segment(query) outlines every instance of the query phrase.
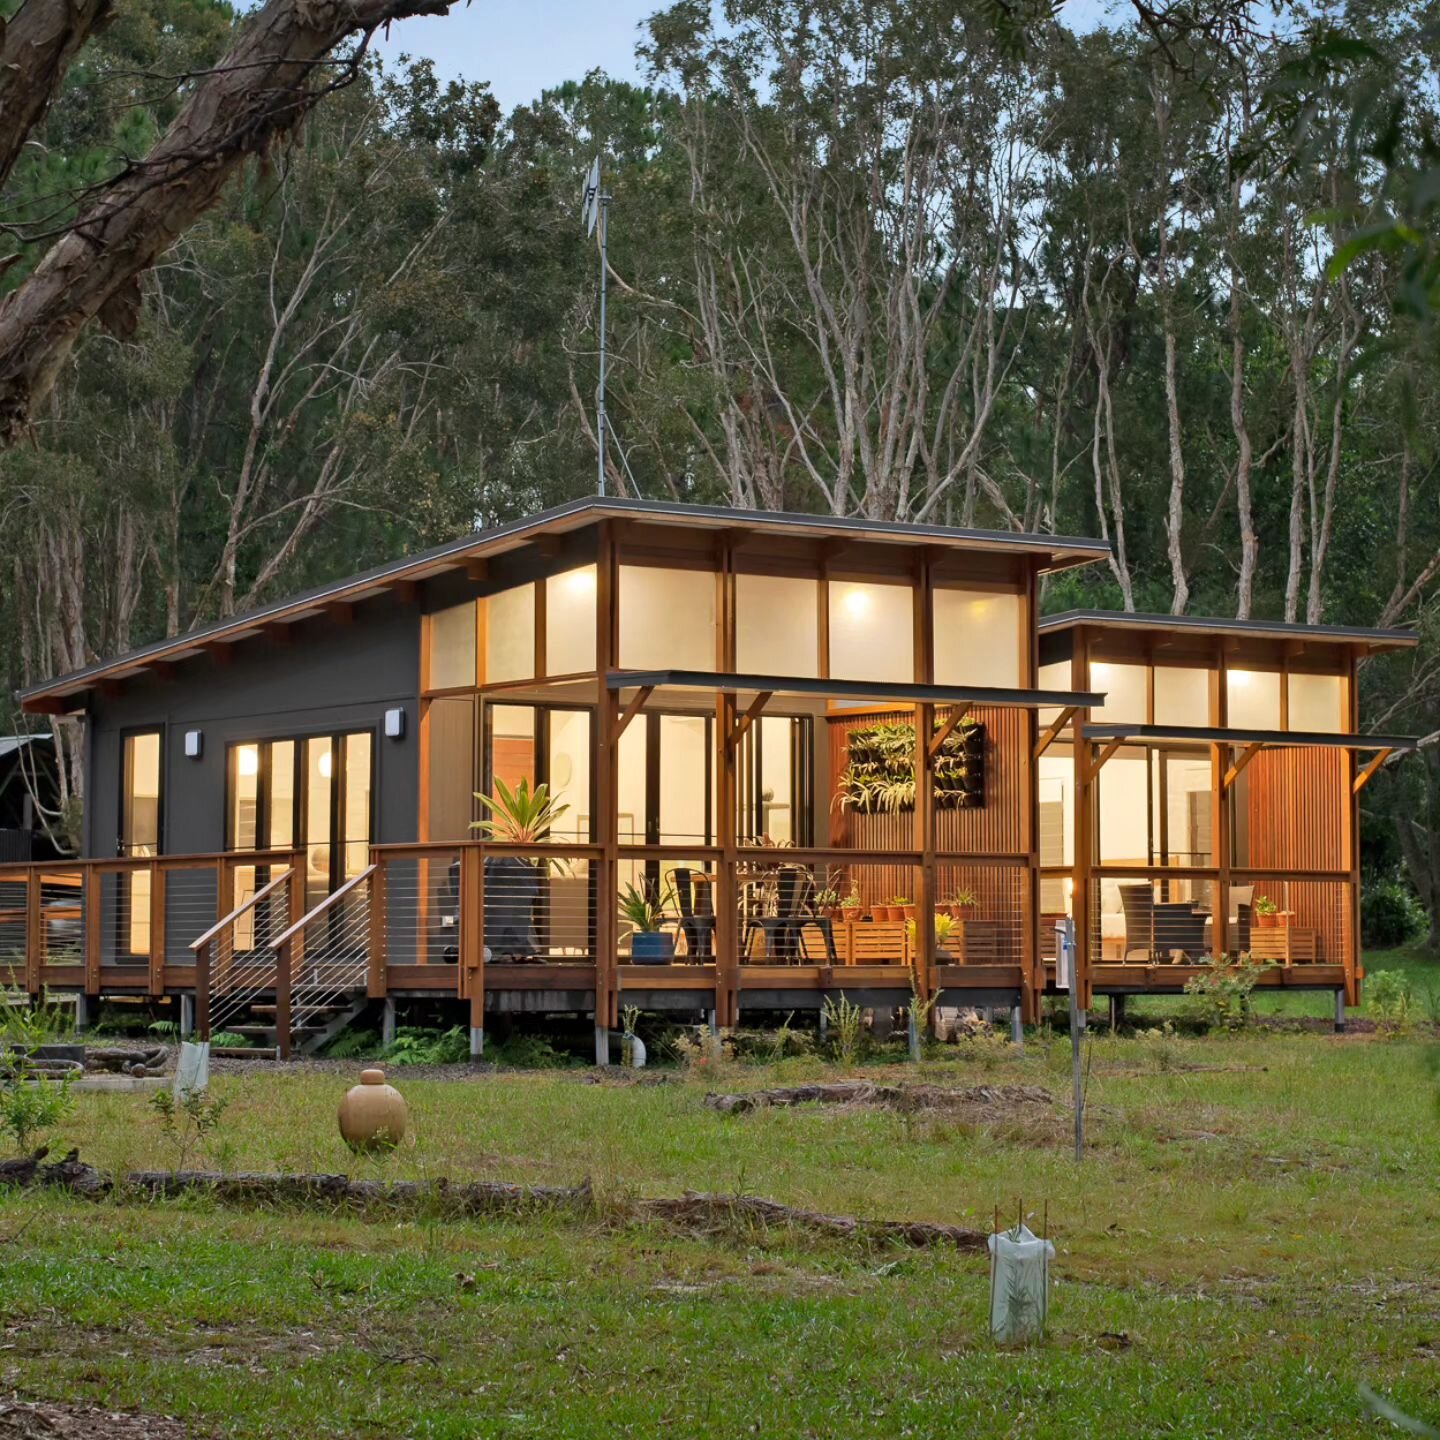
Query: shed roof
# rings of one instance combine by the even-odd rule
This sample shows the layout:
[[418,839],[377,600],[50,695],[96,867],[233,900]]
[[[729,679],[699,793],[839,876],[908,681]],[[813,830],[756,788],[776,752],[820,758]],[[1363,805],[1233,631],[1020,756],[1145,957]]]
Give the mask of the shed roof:
[[1174,633],[1178,631],[1312,642],[1359,645],[1375,653],[1409,647],[1419,643],[1415,632],[1399,629],[1371,628],[1263,620],[1095,610],[1073,610],[1041,618],[1038,627],[1041,633],[1055,633],[1086,626],[1141,631]]
[[1109,554],[1109,544],[1100,540],[783,512],[745,511],[724,507],[609,497],[587,497],[500,525],[232,617],[53,678],[18,692],[24,709],[47,711],[79,698],[101,680],[117,680],[152,665],[185,660],[201,653],[207,645],[235,642],[261,633],[266,625],[292,623],[323,614],[328,607],[357,601],[528,545],[539,538],[578,531],[608,518],[681,527],[746,531],[902,545],[924,544],[952,549],[1034,555],[1041,570],[1049,572],[1095,562]]

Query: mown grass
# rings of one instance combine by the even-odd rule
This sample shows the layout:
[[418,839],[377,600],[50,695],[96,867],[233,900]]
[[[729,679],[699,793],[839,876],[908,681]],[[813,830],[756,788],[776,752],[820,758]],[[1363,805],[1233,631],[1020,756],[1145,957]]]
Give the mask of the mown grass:
[[[201,1432],[240,1436],[1110,1436],[1357,1435],[1375,1433],[1357,1392],[1363,1381],[1432,1422],[1440,1418],[1440,1122],[1423,1039],[1251,1033],[1234,1038],[1092,1038],[1087,1059],[1092,1145],[1078,1170],[1070,1156],[1064,1109],[1037,1121],[1021,1106],[983,1122],[817,1107],[724,1117],[704,1105],[706,1088],[750,1088],[836,1072],[813,1059],[640,1085],[587,1084],[579,1074],[502,1074],[464,1082],[396,1078],[411,1102],[415,1135],[387,1161],[353,1161],[335,1136],[334,1112],[345,1078],[265,1069],[215,1082],[230,1103],[210,1158],[225,1167],[595,1183],[601,1201],[594,1216],[465,1223],[225,1210],[206,1203],[92,1203],[16,1195],[0,1201],[0,1388],[182,1415]],[[983,1259],[743,1230],[700,1237],[626,1219],[614,1198],[687,1189],[744,1190],[832,1212],[987,1224],[994,1209],[1047,1208],[1059,1252],[1049,1337],[1029,1350],[996,1350],[986,1337],[987,1270]],[[173,1165],[143,1095],[86,1095],[62,1139],[106,1169]],[[1023,1056],[985,1041],[921,1068],[927,1083],[1037,1083],[1064,1097],[1069,1048],[1033,1035]]]

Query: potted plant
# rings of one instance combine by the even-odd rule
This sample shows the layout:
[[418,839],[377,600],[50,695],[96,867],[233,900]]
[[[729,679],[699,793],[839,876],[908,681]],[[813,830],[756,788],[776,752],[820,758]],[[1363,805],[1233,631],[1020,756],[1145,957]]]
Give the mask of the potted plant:
[[937,953],[948,951],[954,925],[954,919],[949,914],[938,914],[934,917],[935,937],[935,947]]
[[618,906],[620,917],[634,928],[631,938],[631,959],[636,964],[668,964],[674,959],[674,934],[661,929],[667,921],[666,908],[674,903],[674,896],[669,887],[656,899],[649,892],[629,883],[621,893]]
[[1256,928],[1265,929],[1276,928],[1278,923],[1276,902],[1267,896],[1260,896],[1255,899],[1253,909]]
[[[532,921],[539,896],[542,876],[555,862],[541,856],[492,855],[484,858],[484,940],[488,958],[533,960],[540,948]],[[540,846],[547,842],[553,826],[570,807],[556,802],[543,782],[531,790],[528,780],[523,776],[512,791],[498,776],[494,781],[494,796],[474,791],[474,798],[488,811],[484,818],[472,822],[470,828],[490,842],[517,846]]]
[[827,887],[816,892],[813,901],[816,910],[823,917],[833,921],[841,918],[841,897],[835,889]]
[[853,921],[864,919],[864,910],[859,892],[858,882],[853,882],[850,890],[840,901],[840,912],[842,920]]
[[974,891],[967,888],[961,888],[956,891],[949,902],[949,914],[953,919],[962,921],[975,918],[975,913],[978,908],[978,901]]
[[892,919],[910,921],[916,919],[916,907],[913,901],[906,897],[897,896],[891,898]]

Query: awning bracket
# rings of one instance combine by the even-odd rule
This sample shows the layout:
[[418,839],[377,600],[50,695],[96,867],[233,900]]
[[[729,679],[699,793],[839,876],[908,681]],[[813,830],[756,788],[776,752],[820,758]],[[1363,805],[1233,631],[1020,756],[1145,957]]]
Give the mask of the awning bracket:
[[1049,726],[1038,740],[1034,752],[1034,757],[1037,761],[1056,739],[1076,714],[1079,706],[1063,707],[1053,723]]
[[728,746],[733,749],[738,745],[745,734],[764,709],[773,696],[772,691],[761,691],[754,698],[749,706],[737,721],[728,738]]
[[962,704],[956,704],[939,730],[933,735],[928,744],[928,755],[932,762],[940,752],[945,742],[968,713],[968,707]]
[[653,692],[654,686],[641,686],[636,694],[619,718],[616,728],[614,737],[617,742],[635,716],[643,709]]
[[1262,742],[1254,742],[1247,745],[1227,770],[1223,782],[1223,788],[1227,789],[1232,786],[1262,747]]
[[1352,793],[1358,794],[1385,762],[1395,752],[1390,748],[1381,748],[1356,776],[1354,780]]

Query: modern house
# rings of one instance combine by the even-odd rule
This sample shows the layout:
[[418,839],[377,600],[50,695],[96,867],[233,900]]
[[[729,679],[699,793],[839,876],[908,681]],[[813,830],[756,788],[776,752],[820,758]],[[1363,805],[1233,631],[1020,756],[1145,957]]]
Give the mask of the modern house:
[[[624,1007],[711,1013],[724,1026],[753,1011],[817,1008],[832,994],[875,1008],[908,1005],[913,994],[1035,1017],[1053,972],[1056,918],[1075,918],[1081,995],[1175,989],[1205,956],[1248,947],[1278,961],[1263,979],[1357,994],[1356,788],[1405,739],[1358,734],[1353,668],[1360,654],[1413,642],[1399,633],[1085,614],[1038,620],[1039,577],[1105,558],[1103,541],[604,499],[573,503],[47,682],[21,695],[28,712],[85,715],[89,781],[85,860],[0,870],[0,981],[101,995],[188,996],[203,1031],[265,1017],[283,1055],[368,1000],[445,999],[466,1010],[477,1051],[488,1013],[531,1011],[593,1014],[601,1059]],[[507,800],[543,784],[552,812],[525,817]],[[1290,926],[1278,941],[1255,918],[1272,896]]]

